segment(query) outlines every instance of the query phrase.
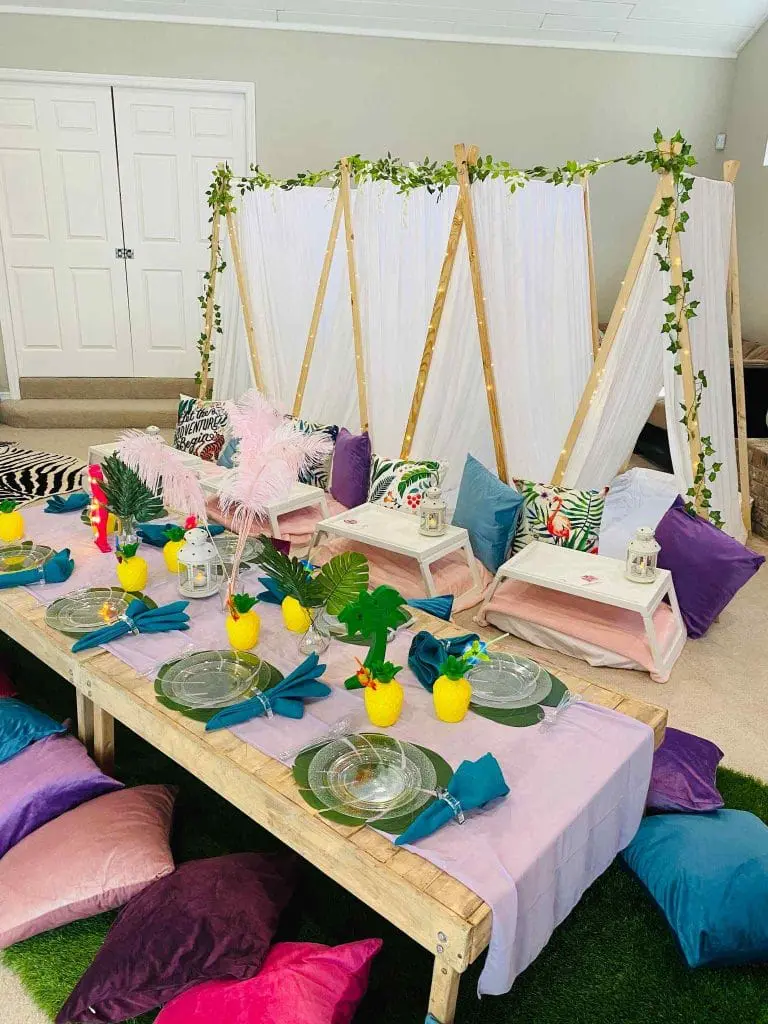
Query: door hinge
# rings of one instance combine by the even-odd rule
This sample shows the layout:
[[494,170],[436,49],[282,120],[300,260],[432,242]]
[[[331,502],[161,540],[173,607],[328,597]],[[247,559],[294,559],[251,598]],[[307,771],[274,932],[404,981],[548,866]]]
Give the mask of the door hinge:
[[129,248],[115,248],[115,255],[117,259],[134,259],[134,250]]

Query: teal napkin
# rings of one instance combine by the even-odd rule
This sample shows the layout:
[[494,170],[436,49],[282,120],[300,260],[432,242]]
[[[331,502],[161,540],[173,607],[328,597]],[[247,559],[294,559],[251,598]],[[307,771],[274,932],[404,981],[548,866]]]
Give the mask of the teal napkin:
[[282,590],[277,582],[269,577],[259,577],[257,581],[263,585],[265,589],[257,595],[260,602],[272,604],[281,604],[286,595]]
[[426,630],[422,630],[412,639],[407,663],[423,687],[431,692],[435,681],[439,674],[439,668],[449,655],[457,656],[461,655],[467,645],[479,639],[477,634],[472,633],[453,638],[439,639]]
[[[169,522],[161,524],[146,523],[139,526],[136,531],[138,535],[144,543],[154,547],[162,548],[168,540],[165,532],[168,528],[179,524]],[[219,524],[210,524],[207,529],[212,538],[224,532],[224,527]]]
[[71,575],[74,569],[74,561],[70,556],[70,549],[63,549],[54,555],[43,565],[37,568],[10,573],[0,574],[0,589],[29,585],[39,582],[50,583],[60,583],[66,581]]
[[131,633],[154,633],[175,630],[187,630],[189,618],[185,611],[188,601],[178,601],[151,610],[140,599],[135,599],[129,604],[124,617],[111,624],[93,631],[75,642],[71,651],[77,652],[110,642]]
[[410,607],[424,611],[438,618],[449,621],[452,613],[454,598],[452,594],[428,598],[416,598],[405,601]]
[[81,510],[90,504],[90,496],[83,491],[73,493],[66,497],[58,494],[51,497],[44,508],[44,512],[58,514]]
[[261,692],[246,700],[224,708],[208,720],[205,731],[209,731],[241,724],[255,717],[272,713],[295,719],[303,718],[305,700],[323,698],[331,694],[331,688],[318,680],[327,667],[319,662],[318,654],[313,653],[278,684],[265,692]]
[[419,815],[405,831],[395,839],[395,845],[411,844],[432,834],[455,817],[462,824],[466,812],[482,807],[492,800],[508,795],[509,791],[498,762],[490,752],[475,761],[462,761],[444,791],[438,791],[441,795]]

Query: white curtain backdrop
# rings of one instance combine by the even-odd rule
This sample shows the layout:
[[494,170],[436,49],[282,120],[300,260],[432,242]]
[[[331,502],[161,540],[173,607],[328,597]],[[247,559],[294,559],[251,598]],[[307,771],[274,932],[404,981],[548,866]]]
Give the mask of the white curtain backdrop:
[[[722,468],[715,481],[706,485],[712,490],[712,507],[722,512],[727,532],[743,541],[747,538],[740,511],[735,434],[728,340],[727,290],[734,197],[733,184],[697,177],[687,208],[690,215],[685,232],[681,234],[683,264],[695,272],[689,299],[700,299],[697,316],[689,321],[694,372],[704,369],[709,385],[704,391],[700,413],[700,428],[702,436],[710,436],[716,453],[712,461],[722,462]],[[689,488],[692,478],[686,428],[679,423],[683,398],[682,379],[674,373],[671,356],[665,358],[664,383],[669,442],[676,476]]]

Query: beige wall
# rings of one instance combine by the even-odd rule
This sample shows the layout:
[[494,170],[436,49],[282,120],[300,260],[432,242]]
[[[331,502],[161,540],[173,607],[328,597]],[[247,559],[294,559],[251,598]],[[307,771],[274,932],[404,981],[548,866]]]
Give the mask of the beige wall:
[[743,333],[746,339],[766,344],[768,340],[768,167],[763,166],[768,138],[768,22],[742,51],[738,60],[728,124],[729,130],[727,156],[742,161],[736,184],[736,194]]
[[[258,157],[266,168],[281,175],[307,167],[328,166],[346,152],[377,156],[390,151],[406,159],[449,159],[454,141],[476,142],[482,150],[521,166],[612,156],[648,145],[657,124],[668,134],[680,127],[694,145],[703,173],[719,174],[720,161],[712,146],[715,133],[724,129],[735,64],[733,60],[578,50],[417,41],[281,31],[233,29],[173,24],[0,15],[0,67],[255,81]],[[653,189],[651,175],[644,167],[605,169],[591,188],[601,316],[608,315]]]

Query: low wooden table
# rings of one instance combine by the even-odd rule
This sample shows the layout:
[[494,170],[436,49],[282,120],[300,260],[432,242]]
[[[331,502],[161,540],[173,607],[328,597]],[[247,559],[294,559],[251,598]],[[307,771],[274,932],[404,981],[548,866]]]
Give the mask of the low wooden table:
[[[0,591],[0,629],[59,674],[70,681],[77,691],[78,733],[105,771],[112,770],[114,755],[114,718],[198,777],[227,800],[435,955],[427,1021],[431,1024],[453,1024],[460,977],[488,946],[491,932],[491,909],[472,891],[427,860],[396,846],[371,828],[337,825],[313,813],[299,794],[289,768],[252,747],[227,730],[205,733],[204,725],[163,707],[155,698],[153,682],[105,651],[96,649],[73,655],[70,640],[45,625],[45,610],[28,591],[22,589]],[[668,712],[588,682],[558,668],[558,677],[588,700],[644,721],[654,729],[657,745],[663,737]],[[465,630],[414,610],[415,628],[426,628],[439,636],[459,635]],[[516,650],[514,641],[504,641],[496,649]]]

